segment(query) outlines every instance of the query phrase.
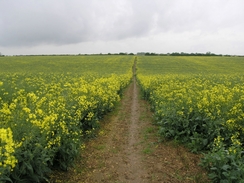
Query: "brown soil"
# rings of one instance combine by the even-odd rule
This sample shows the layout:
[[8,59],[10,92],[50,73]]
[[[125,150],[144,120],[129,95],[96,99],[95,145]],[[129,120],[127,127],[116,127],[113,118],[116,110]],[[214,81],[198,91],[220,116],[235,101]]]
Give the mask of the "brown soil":
[[[97,138],[91,140],[86,144],[86,148],[78,159],[74,168],[64,173],[56,173],[51,182],[84,183],[106,182],[116,183],[135,183],[148,182],[152,183],[161,182],[208,182],[206,174],[198,165],[201,156],[189,152],[186,148],[174,142],[170,142],[166,141],[160,142],[157,133],[157,126],[153,125],[153,121],[152,114],[148,103],[140,98],[135,76],[133,76],[133,80],[124,93],[123,99],[114,112],[106,116],[101,123],[102,126]],[[135,71],[135,65],[133,69]]]

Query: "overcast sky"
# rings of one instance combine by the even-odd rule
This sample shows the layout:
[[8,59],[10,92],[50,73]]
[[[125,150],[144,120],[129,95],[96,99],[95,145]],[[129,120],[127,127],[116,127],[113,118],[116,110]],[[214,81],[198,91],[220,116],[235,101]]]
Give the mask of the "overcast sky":
[[244,55],[244,0],[38,0],[0,0],[0,53],[7,55],[30,54],[70,54],[87,53],[150,52],[160,53],[183,52],[193,53],[198,52],[205,53],[209,51],[213,53],[221,54]]

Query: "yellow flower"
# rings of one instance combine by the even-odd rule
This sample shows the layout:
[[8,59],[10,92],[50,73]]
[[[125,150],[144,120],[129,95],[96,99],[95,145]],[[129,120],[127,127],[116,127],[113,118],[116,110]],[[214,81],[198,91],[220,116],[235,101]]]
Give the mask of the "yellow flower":
[[14,154],[16,145],[14,141],[13,142],[13,137],[12,132],[10,128],[4,129],[5,128],[1,128],[0,131],[0,142],[1,146],[0,150],[1,154],[1,158],[0,167],[2,166],[7,169],[9,170],[13,169],[18,161],[17,160],[13,154]]

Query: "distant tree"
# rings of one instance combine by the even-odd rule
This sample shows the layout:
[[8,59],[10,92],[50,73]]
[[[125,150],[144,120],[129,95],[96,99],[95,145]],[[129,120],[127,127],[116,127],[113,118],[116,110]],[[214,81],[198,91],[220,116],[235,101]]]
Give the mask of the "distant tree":
[[157,56],[159,54],[154,53],[150,53],[148,52],[144,54],[146,55],[144,56]]
[[179,56],[181,54],[177,52],[174,52],[170,54],[173,56]]
[[218,56],[215,54],[210,52],[206,52],[206,56]]
[[120,52],[119,55],[127,55],[127,53]]

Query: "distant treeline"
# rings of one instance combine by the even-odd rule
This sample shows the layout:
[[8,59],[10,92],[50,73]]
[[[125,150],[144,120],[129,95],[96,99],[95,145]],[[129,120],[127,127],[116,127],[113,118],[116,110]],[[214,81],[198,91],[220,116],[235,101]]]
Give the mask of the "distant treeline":
[[138,53],[138,55],[153,56],[240,56],[238,55],[227,55],[217,54],[209,52],[203,53],[191,53],[179,52],[181,53],[177,52],[169,53],[165,54],[161,53],[151,53],[148,52],[144,53]]
[[[230,55],[224,54],[226,55],[221,54],[217,54],[209,52],[203,53],[189,53],[181,52],[179,53],[180,52],[165,53],[167,54],[163,53],[157,53],[143,52],[139,52],[135,54],[133,53],[119,52],[121,53],[115,53],[101,54],[103,53],[97,54],[90,54],[93,55],[134,55],[151,56],[236,56],[243,57],[244,55]],[[89,55],[87,54],[82,54],[85,55]]]
[[[191,53],[179,52],[165,53],[141,52],[135,53],[137,54],[124,52],[120,52],[118,53],[105,53],[87,54],[80,54],[82,53],[76,54],[51,54],[27,55],[13,55],[16,56],[84,56],[105,55],[103,56],[110,55],[133,55],[150,56],[222,56],[229,57],[231,56],[244,57],[244,55],[232,55],[224,54],[226,55],[221,54],[217,54],[209,52],[203,53]],[[6,55],[0,54],[0,58],[2,55],[2,57]]]
[[[12,55],[15,56],[88,56],[101,55],[105,55],[103,56],[110,55],[136,55],[133,53],[119,52],[121,53],[106,53],[108,54],[104,53],[106,54],[102,53],[88,54],[80,54],[82,53],[76,54],[40,54],[24,55]],[[0,56],[4,56],[5,55],[0,55]]]

